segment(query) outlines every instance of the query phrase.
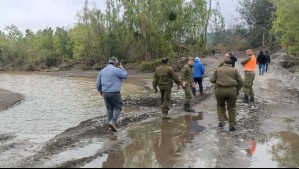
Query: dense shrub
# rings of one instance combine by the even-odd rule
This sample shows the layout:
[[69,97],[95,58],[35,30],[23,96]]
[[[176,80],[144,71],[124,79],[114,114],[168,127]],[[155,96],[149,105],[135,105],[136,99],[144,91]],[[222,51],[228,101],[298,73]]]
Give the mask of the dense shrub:
[[161,59],[156,59],[151,61],[145,62],[140,62],[142,63],[138,66],[138,70],[142,72],[154,72],[156,68],[160,65],[161,65]]

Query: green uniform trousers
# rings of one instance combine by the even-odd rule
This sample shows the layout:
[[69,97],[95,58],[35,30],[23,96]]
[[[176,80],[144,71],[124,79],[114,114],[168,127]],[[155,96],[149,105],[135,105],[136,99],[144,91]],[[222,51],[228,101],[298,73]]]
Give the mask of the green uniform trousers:
[[186,99],[185,97],[185,104],[191,104],[192,96],[192,85],[191,85],[188,83],[187,83],[184,89]]
[[255,72],[247,71],[245,71],[244,82],[243,90],[244,92],[244,96],[249,96],[253,97],[254,95],[253,89],[252,85],[253,87],[253,83],[255,76]]
[[217,104],[217,108],[218,118],[220,122],[224,122],[226,119],[226,104],[229,117],[229,123],[230,127],[234,127],[236,124],[236,108],[237,92],[237,88],[235,87],[216,87],[215,96],[216,96]]
[[163,114],[167,115],[170,108],[169,109],[171,97],[171,88],[167,88],[163,89],[160,88],[161,99],[162,103],[162,114]]

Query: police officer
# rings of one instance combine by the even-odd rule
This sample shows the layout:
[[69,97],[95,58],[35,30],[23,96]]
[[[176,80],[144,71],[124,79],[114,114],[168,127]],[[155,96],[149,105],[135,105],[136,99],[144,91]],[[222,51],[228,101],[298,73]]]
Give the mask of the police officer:
[[[247,49],[249,50],[246,50],[246,55],[248,56],[246,60],[242,61],[241,63],[244,67],[245,74],[244,79],[244,87],[243,85],[244,97],[243,102],[245,103],[254,102],[254,98],[253,83],[255,76],[255,72],[256,68],[257,60],[256,56],[254,55],[252,50],[251,49]],[[250,96],[250,101],[249,99]]]
[[233,68],[232,65],[233,61],[229,58],[229,54],[227,52],[226,56],[227,56],[223,66],[217,68],[210,79],[210,83],[215,83],[216,87],[215,96],[216,96],[217,104],[217,110],[219,123],[219,127],[223,127],[225,126],[226,114],[226,104],[229,117],[229,129],[230,131],[234,131],[237,129],[235,128],[236,122],[236,108],[237,92],[238,90],[236,86],[238,85],[238,86],[242,87],[244,82],[240,74],[237,69]]
[[192,88],[196,86],[195,85],[193,78],[193,72],[194,58],[190,57],[189,56],[188,63],[182,68],[181,75],[181,81],[183,88],[185,92],[185,97],[186,97],[184,106],[184,110],[187,112],[193,112],[195,111],[191,108],[192,92]]
[[162,59],[162,65],[160,66],[155,70],[154,77],[152,84],[156,94],[157,92],[157,86],[159,87],[161,96],[162,104],[162,119],[170,119],[170,117],[168,114],[171,96],[171,89],[173,85],[173,81],[178,85],[178,89],[181,84],[178,77],[175,72],[173,68],[167,64],[169,61],[170,60],[166,57]]

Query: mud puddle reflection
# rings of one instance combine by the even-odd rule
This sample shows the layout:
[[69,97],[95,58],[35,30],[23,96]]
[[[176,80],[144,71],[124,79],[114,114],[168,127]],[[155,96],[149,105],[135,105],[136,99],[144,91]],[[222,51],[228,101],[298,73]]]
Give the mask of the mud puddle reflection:
[[299,135],[292,132],[288,132],[287,131],[283,132],[280,132],[274,137],[267,140],[264,140],[257,144],[255,148],[250,151],[255,153],[252,154],[251,167],[254,168],[258,167],[277,168],[298,168],[299,166]]
[[180,160],[180,155],[181,151],[185,148],[187,144],[190,144],[196,135],[197,135],[206,128],[200,125],[199,126],[199,121],[203,119],[203,113],[193,113],[195,114],[190,114],[167,121],[163,121],[158,118],[153,121],[141,123],[141,124],[128,129],[127,136],[130,140],[121,150],[117,150],[104,155],[92,161],[84,166],[82,167],[99,167],[112,168],[119,167],[124,168],[139,167],[145,168],[154,167],[175,167]]
[[32,167],[36,167],[49,168],[56,167],[60,164],[62,164],[69,161],[73,161],[79,159],[92,156],[96,154],[97,154],[97,152],[103,148],[104,142],[103,142],[96,138],[91,138],[93,139],[88,139],[82,140],[75,145],[73,145],[71,149],[67,150],[53,156],[45,158],[48,160],[45,160],[42,164],[38,164],[35,166],[30,166]]

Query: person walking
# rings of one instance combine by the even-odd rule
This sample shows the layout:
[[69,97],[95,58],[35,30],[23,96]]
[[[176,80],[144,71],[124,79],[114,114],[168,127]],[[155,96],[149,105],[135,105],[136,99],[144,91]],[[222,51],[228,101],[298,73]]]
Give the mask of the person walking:
[[[256,68],[257,60],[256,56],[254,55],[252,50],[251,49],[247,49],[249,50],[246,50],[247,59],[243,60],[241,63],[244,67],[245,74],[244,79],[244,84],[243,88],[244,96],[243,102],[245,103],[254,102],[254,95],[253,86],[253,82],[255,78],[255,72]],[[250,101],[249,99],[250,96]]]
[[[236,129],[236,103],[238,90],[243,86],[244,82],[238,70],[234,68],[231,66],[233,62],[230,58],[229,60],[229,54],[227,53],[226,55],[228,59],[225,60],[223,66],[217,68],[210,79],[210,82],[215,84],[216,89],[215,91],[215,95],[217,102],[217,110],[219,123],[218,127],[223,127],[225,126],[226,114],[226,104],[229,117],[229,130],[231,131],[235,131]],[[239,88],[236,87],[239,86]]]
[[[203,89],[203,77],[205,70],[204,66],[201,62],[199,57],[196,57],[194,61],[193,72],[193,79],[196,85],[198,84],[199,85],[199,89],[201,97],[203,94],[204,96]],[[196,94],[196,87],[195,85],[192,89],[193,96],[197,95]]]
[[123,102],[122,100],[120,91],[121,91],[122,80],[128,78],[128,74],[126,70],[127,69],[124,69],[121,63],[119,63],[117,58],[115,57],[111,57],[108,62],[108,64],[105,68],[100,71],[96,82],[96,87],[97,89],[103,97],[104,99],[108,115],[108,125],[112,131],[117,132],[116,123],[122,111]]
[[257,58],[257,62],[259,65],[259,75],[262,75],[263,76],[266,69],[267,59],[266,55],[265,57],[263,50],[262,52],[261,50]]
[[181,83],[173,68],[172,67],[168,65],[169,59],[165,57],[162,60],[162,65],[158,67],[155,71],[153,80],[152,85],[155,91],[156,94],[158,91],[157,87],[159,87],[161,96],[162,104],[162,119],[169,119],[171,118],[168,114],[171,97],[171,89],[173,86],[173,81],[178,85],[178,89],[181,84]]
[[268,67],[271,62],[271,58],[269,53],[267,50],[265,54],[266,55],[267,61],[266,66],[266,70],[264,71],[268,72]]
[[194,111],[191,107],[192,93],[192,89],[195,85],[193,78],[193,72],[194,58],[190,57],[188,59],[188,63],[182,68],[181,75],[181,81],[183,89],[184,89],[186,99],[185,97],[184,111],[185,110],[187,112],[194,112]]
[[217,50],[213,49],[211,50],[213,57],[215,57],[216,51]]

